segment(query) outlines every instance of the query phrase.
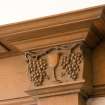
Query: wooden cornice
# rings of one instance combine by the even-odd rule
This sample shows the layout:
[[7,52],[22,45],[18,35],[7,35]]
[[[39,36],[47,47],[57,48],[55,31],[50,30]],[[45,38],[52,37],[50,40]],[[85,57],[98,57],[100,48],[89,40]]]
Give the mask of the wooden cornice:
[[[98,39],[103,39],[105,31],[104,27],[105,25],[105,6],[96,6],[98,7],[89,8],[82,10],[60,14],[43,18],[38,19],[29,21],[12,24],[4,26],[0,26],[0,41],[1,45],[5,51],[0,53],[0,56],[1,58],[14,55],[20,54],[25,51],[31,49],[33,49],[33,47],[37,48],[38,47],[36,44],[40,45],[41,48],[41,46],[42,45],[38,44],[42,39],[46,39],[50,38],[51,39],[55,37],[56,36],[64,36],[65,34],[69,34],[69,37],[72,36],[72,38],[75,38],[75,32],[76,34],[84,32],[89,33],[90,31],[93,33],[97,33]],[[90,39],[91,39],[91,35],[87,38]],[[85,38],[86,39],[87,35]],[[56,45],[56,42],[55,43]]]
[[29,32],[35,30],[33,31],[37,30],[41,30],[42,29],[54,27],[63,25],[68,24],[76,23],[84,21],[86,22],[87,21],[91,21],[99,19],[102,17],[104,10],[104,6],[99,6],[101,7],[95,7],[82,10],[71,12],[56,15],[50,16],[44,18],[40,18],[35,20],[32,20],[24,22],[13,24],[8,25],[4,26],[1,26],[0,29],[0,37],[8,36],[12,34],[15,34],[13,35],[20,33]]

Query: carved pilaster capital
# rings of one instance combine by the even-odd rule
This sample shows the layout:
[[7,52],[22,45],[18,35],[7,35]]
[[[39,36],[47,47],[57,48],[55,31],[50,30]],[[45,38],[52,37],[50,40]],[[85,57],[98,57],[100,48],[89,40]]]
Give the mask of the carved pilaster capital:
[[[86,70],[90,67],[85,68],[87,61],[86,59],[89,58],[89,54],[88,56],[89,49],[85,47],[83,43],[81,42],[77,42],[75,43],[70,43],[61,45],[53,46],[51,47],[38,50],[34,50],[28,51],[26,53],[26,57],[28,65],[28,72],[30,76],[30,79],[34,85],[34,93],[39,96],[41,97],[46,96],[51,96],[51,94],[57,94],[66,93],[70,92],[77,91],[79,92],[85,85],[87,81],[87,79],[88,75],[85,79],[85,73],[91,70]],[[28,91],[30,95],[32,92],[33,94],[33,89],[32,91]],[[84,90],[88,91],[86,86]],[[90,79],[88,78],[90,83]],[[90,85],[89,88],[91,87]],[[88,66],[90,66],[89,64]]]

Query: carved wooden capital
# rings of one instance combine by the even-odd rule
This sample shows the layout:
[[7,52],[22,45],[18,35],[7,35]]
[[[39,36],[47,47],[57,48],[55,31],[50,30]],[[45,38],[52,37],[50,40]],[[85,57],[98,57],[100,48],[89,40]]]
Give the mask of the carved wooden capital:
[[[53,95],[57,94],[61,94],[62,92],[66,94],[69,91],[74,92],[78,90],[78,92],[82,90],[81,89],[87,93],[90,91],[91,85],[87,86],[86,84],[90,83],[91,78],[87,81],[87,77],[84,76],[88,74],[84,74],[90,71],[91,71],[90,65],[86,63],[88,62],[87,58],[89,58],[90,49],[88,48],[86,48],[85,44],[82,42],[77,42],[75,43],[71,43],[54,46],[42,49],[36,50],[32,50],[28,51],[25,53],[27,61],[28,67],[28,71],[30,78],[30,79],[34,85],[34,93],[40,97],[49,96],[53,93]],[[32,93],[33,89],[32,91],[29,91],[29,94]],[[89,77],[91,77],[90,74],[89,75]],[[46,90],[47,88],[47,92],[46,94]],[[88,66],[88,67],[85,66],[89,65]],[[62,86],[63,88],[60,87]],[[89,71],[88,69],[89,67]],[[63,89],[65,90],[62,90]],[[56,92],[57,91],[59,92]]]
[[[60,83],[66,82],[74,80],[74,81],[80,78],[79,72],[83,69],[83,53],[82,51],[81,44],[77,43],[79,44],[72,44],[56,46],[53,47],[45,50],[46,51],[41,50],[37,52],[33,51],[30,51],[26,52],[26,56],[28,64],[28,69],[30,76],[31,80],[34,84],[36,86],[43,86],[46,79],[51,82]],[[42,53],[39,53],[40,52]]]

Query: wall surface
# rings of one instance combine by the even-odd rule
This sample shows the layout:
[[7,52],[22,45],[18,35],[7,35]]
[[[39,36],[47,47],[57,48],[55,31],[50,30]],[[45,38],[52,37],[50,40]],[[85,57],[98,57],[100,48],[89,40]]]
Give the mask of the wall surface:
[[25,62],[25,57],[23,56],[15,56],[17,57],[12,57],[4,59],[0,59],[0,84],[1,82],[0,87],[0,100],[15,98],[27,96],[27,94],[23,91],[26,91],[30,86],[30,82],[27,77],[27,66]]

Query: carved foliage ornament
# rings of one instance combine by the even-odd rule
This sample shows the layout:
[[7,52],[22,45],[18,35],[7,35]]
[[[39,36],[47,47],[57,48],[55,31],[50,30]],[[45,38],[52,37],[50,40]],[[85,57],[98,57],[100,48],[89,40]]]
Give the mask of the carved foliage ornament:
[[27,61],[28,65],[28,69],[30,76],[31,80],[34,84],[35,86],[39,86],[43,85],[43,84],[46,79],[53,82],[63,82],[66,77],[69,78],[66,80],[76,80],[79,76],[79,74],[81,67],[80,67],[83,61],[83,59],[82,61],[83,56],[80,44],[75,44],[71,45],[65,45],[57,46],[53,48],[48,49],[41,51],[43,50],[37,51],[27,51],[26,54]]

